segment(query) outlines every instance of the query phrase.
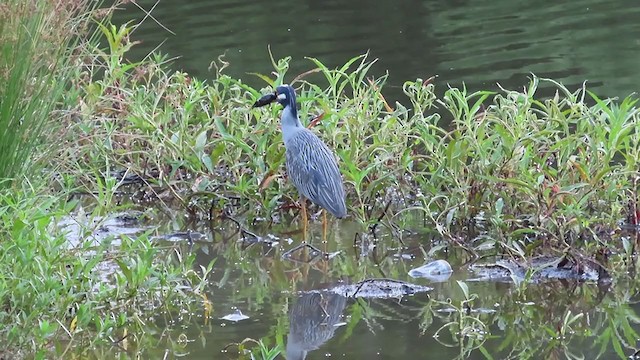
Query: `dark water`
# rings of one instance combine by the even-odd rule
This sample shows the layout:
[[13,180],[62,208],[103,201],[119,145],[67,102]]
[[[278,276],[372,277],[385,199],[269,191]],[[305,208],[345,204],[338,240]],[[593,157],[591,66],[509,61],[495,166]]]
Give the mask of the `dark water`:
[[[255,245],[243,250],[238,234],[229,238],[203,228],[191,228],[207,234],[207,241],[193,247],[203,265],[215,257],[217,261],[207,294],[214,307],[208,321],[202,313],[159,316],[159,324],[168,328],[158,338],[158,345],[143,351],[148,358],[237,359],[236,348],[223,348],[246,338],[263,339],[273,347],[277,342],[285,349],[292,329],[308,329],[307,359],[339,358],[343,359],[564,358],[608,359],[630,356],[638,345],[637,285],[616,283],[604,288],[592,283],[553,281],[521,288],[511,283],[477,282],[464,264],[468,259],[465,253],[434,252],[433,258],[449,257],[456,270],[451,280],[437,284],[410,279],[406,272],[432,258],[428,235],[413,235],[404,249],[388,235],[379,242],[374,252],[352,247],[358,226],[343,222],[331,228],[327,245],[329,251],[343,251],[336,259],[303,265],[281,260],[282,252],[301,242],[300,234],[290,232],[298,224],[260,231],[280,237],[280,245],[276,250]],[[270,44],[275,58],[293,56],[289,79],[313,66],[304,56],[316,57],[330,67],[339,66],[352,57],[367,51],[379,61],[372,70],[376,75],[390,74],[387,93],[402,101],[400,89],[402,81],[438,75],[437,86],[466,84],[471,90],[496,89],[496,82],[510,89],[525,86],[530,73],[559,80],[572,89],[586,81],[600,96],[625,96],[637,90],[640,49],[640,2],[591,0],[571,2],[541,1],[294,1],[161,1],[153,11],[153,16],[176,34],[172,35],[149,18],[134,32],[133,39],[143,41],[128,55],[133,62],[160,46],[160,52],[179,57],[172,66],[202,78],[212,76],[208,65],[222,54],[231,65],[226,72],[255,86],[265,86],[251,72],[268,73],[272,70],[267,49]],[[433,292],[395,299],[325,299],[301,298],[297,291],[325,288],[343,279],[353,282],[372,277],[407,280],[434,287]],[[456,280],[466,281],[474,298],[470,312],[448,312],[452,305],[461,306],[464,296]],[[117,23],[143,18],[143,12],[130,4],[113,19]],[[236,308],[251,318],[235,323],[218,319]],[[311,228],[312,243],[321,246],[319,225]],[[139,5],[150,10],[156,1],[138,0]],[[576,321],[566,326],[566,318],[582,313]],[[333,326],[337,316],[344,326]],[[444,326],[437,339],[433,336]],[[327,314],[318,314],[319,307]]]
[[[160,1],[151,14],[176,35],[169,33],[148,17],[134,34],[134,39],[144,41],[130,55],[131,59],[140,58],[161,45],[160,51],[178,58],[173,65],[203,79],[212,74],[207,70],[210,63],[223,53],[231,66],[226,73],[258,86],[265,85],[246,73],[272,71],[267,48],[269,44],[276,59],[293,56],[290,78],[313,67],[305,56],[317,58],[330,67],[342,65],[350,58],[368,51],[379,61],[372,71],[377,75],[390,74],[388,93],[401,100],[399,86],[405,81],[437,75],[441,90],[448,84],[459,87],[463,82],[471,89],[497,89],[496,82],[513,89],[525,86],[530,73],[559,80],[570,88],[576,88],[586,80],[592,90],[602,96],[626,96],[638,90],[640,49],[640,2],[634,0],[537,1],[516,0],[474,1],[312,1],[192,1]],[[141,20],[144,16],[143,12],[131,4],[116,16],[114,21]],[[156,0],[138,0],[137,4],[146,9],[151,9]]]
[[[549,280],[518,286],[508,281],[480,281],[469,265],[471,257],[463,251],[449,248],[420,229],[419,221],[407,221],[403,245],[383,228],[377,231],[377,241],[358,225],[347,220],[331,222],[327,236],[323,239],[321,223],[313,222],[309,229],[307,240],[321,250],[340,254],[329,260],[318,260],[308,263],[285,260],[283,254],[302,242],[298,219],[268,228],[258,225],[242,225],[245,229],[278,243],[271,246],[244,241],[234,222],[220,219],[208,224],[169,222],[159,225],[155,235],[165,235],[177,229],[194,231],[191,244],[186,239],[156,240],[164,245],[173,244],[184,254],[193,253],[204,267],[214,258],[215,264],[204,292],[212,307],[208,313],[201,298],[194,294],[192,307],[176,304],[169,313],[158,312],[155,323],[150,321],[145,343],[137,347],[113,348],[124,358],[135,355],[139,358],[239,359],[237,344],[248,338],[262,340],[271,347],[279,345],[284,352],[277,359],[487,359],[596,359],[627,358],[637,350],[640,329],[637,303],[639,286],[623,275],[608,283],[598,284],[594,281]],[[371,278],[402,280],[434,288],[430,292],[392,298],[349,298],[327,293],[321,295],[312,291]],[[433,258],[448,259],[454,267],[454,273],[447,281],[436,283],[423,279],[411,279],[407,272]],[[220,319],[238,309],[249,318],[236,322]],[[466,296],[459,282],[464,282],[469,289]],[[576,321],[567,321],[577,315]],[[264,359],[257,353],[255,359]]]

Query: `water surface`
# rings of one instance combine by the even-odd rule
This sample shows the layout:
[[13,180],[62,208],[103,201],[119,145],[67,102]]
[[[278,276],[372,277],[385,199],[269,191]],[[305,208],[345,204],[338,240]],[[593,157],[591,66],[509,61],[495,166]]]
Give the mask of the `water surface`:
[[[321,223],[315,222],[310,225],[307,241],[321,250],[337,255],[329,260],[319,259],[309,262],[293,261],[283,258],[284,253],[301,243],[300,222],[287,216],[281,224],[270,227],[243,224],[244,229],[275,243],[255,243],[251,236],[242,236],[234,222],[224,220],[202,223],[160,223],[152,234],[160,236],[155,241],[175,244],[184,253],[196,253],[198,263],[205,266],[215,259],[215,264],[204,293],[212,307],[208,310],[199,296],[194,295],[192,311],[187,313],[185,304],[174,304],[175,311],[158,313],[149,324],[148,341],[139,348],[131,347],[129,354],[138,354],[145,358],[234,359],[239,357],[237,344],[248,338],[264,340],[271,348],[279,344],[286,359],[465,359],[527,359],[571,358],[600,359],[625,358],[637,351],[636,340],[640,331],[637,313],[638,285],[622,275],[606,282],[549,279],[521,286],[507,279],[481,280],[471,266],[476,260],[464,251],[452,248],[420,229],[419,222],[408,222],[402,245],[395,235],[381,228],[375,237],[352,221],[331,222],[327,237],[323,239]],[[322,291],[337,285],[353,283],[373,278],[400,281],[432,287],[431,291],[386,298],[346,297]],[[408,271],[436,258],[449,260],[455,271],[447,281],[439,282],[408,277]],[[177,229],[192,231],[191,241],[177,236],[168,241],[166,235]],[[221,319],[237,310],[249,318],[237,322]],[[497,259],[484,258],[480,263]]]
[[[203,78],[213,75],[208,70],[210,63],[223,53],[231,66],[227,72],[259,87],[265,84],[246,74],[252,72],[267,73],[272,70],[267,49],[269,44],[276,58],[293,57],[291,77],[311,68],[312,64],[303,57],[316,57],[331,68],[343,64],[350,58],[368,51],[373,58],[380,58],[373,72],[378,75],[390,72],[391,97],[401,98],[398,86],[404,81],[439,75],[437,84],[459,86],[464,83],[471,89],[497,89],[496,82],[508,88],[520,88],[526,84],[530,73],[559,80],[571,88],[576,88],[585,81],[602,96],[626,96],[636,91],[639,80],[637,61],[640,57],[640,3],[632,0],[611,1],[589,0],[574,2],[507,0],[485,1],[347,1],[285,1],[271,2],[227,0],[215,1],[194,0],[186,2],[160,1],[152,12],[154,18],[176,34],[171,34],[148,17],[135,33],[134,39],[144,41],[129,56],[137,60],[160,46],[160,52],[179,57],[173,66]],[[114,21],[141,20],[145,13],[129,3],[123,12],[116,14]],[[137,4],[148,10],[154,7],[156,0],[138,0]]]
[[[467,266],[468,254],[446,248],[434,252],[429,230],[414,226],[405,239],[407,246],[401,246],[391,234],[381,234],[374,251],[362,242],[353,247],[356,232],[367,232],[346,221],[332,224],[326,250],[342,252],[332,260],[301,264],[281,259],[281,254],[302,241],[296,222],[269,229],[250,228],[262,236],[272,235],[280,238],[277,248],[255,245],[244,249],[239,235],[223,236],[235,225],[227,223],[213,229],[203,225],[180,225],[182,230],[200,231],[207,239],[188,246],[204,265],[217,258],[207,297],[214,304],[210,320],[203,313],[158,315],[158,325],[167,329],[157,336],[159,346],[143,350],[146,357],[179,357],[192,359],[237,358],[236,348],[227,346],[250,337],[285,347],[298,328],[310,331],[306,350],[288,358],[402,359],[499,358],[623,358],[632,354],[638,345],[637,285],[620,282],[607,285],[554,280],[521,288],[509,282],[477,282]],[[389,71],[388,97],[402,101],[400,86],[403,81],[437,75],[438,89],[465,84],[470,90],[497,89],[496,82],[510,89],[525,86],[530,73],[559,80],[572,89],[584,83],[601,96],[625,96],[637,90],[640,53],[640,2],[591,0],[577,2],[535,1],[311,1],[192,1],[160,1],[151,15],[176,34],[171,34],[148,17],[132,37],[143,42],[128,55],[133,62],[156,49],[177,58],[171,66],[202,78],[212,77],[209,64],[223,54],[231,66],[225,72],[259,88],[265,84],[247,73],[268,73],[272,70],[267,49],[269,44],[275,57],[293,56],[289,79],[313,67],[304,57],[316,57],[332,68],[355,56],[367,52],[379,60],[372,72],[380,76]],[[355,282],[369,278],[392,278],[434,287],[430,294],[418,294],[395,299],[319,299],[305,295],[305,291],[327,288],[342,281]],[[408,270],[436,257],[452,261],[455,271],[450,281],[435,284],[407,277]],[[116,23],[143,19],[144,13],[131,4],[113,18]],[[465,282],[474,301],[463,311],[459,311],[465,298],[457,279]],[[235,323],[219,319],[238,309],[251,318]],[[319,224],[312,226],[310,240],[317,246],[323,246]],[[138,0],[140,7],[151,9],[156,1]],[[581,313],[574,323],[566,320]],[[317,313],[319,303],[326,314]]]

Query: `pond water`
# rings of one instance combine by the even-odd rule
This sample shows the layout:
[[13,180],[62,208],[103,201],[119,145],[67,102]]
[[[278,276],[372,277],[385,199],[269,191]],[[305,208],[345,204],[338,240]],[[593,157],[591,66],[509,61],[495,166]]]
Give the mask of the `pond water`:
[[[531,277],[531,282],[522,283],[518,276],[484,277],[478,265],[508,260],[475,259],[463,251],[448,247],[420,228],[420,220],[409,217],[400,243],[398,236],[382,227],[373,233],[348,220],[330,220],[326,237],[319,221],[311,222],[306,240],[320,252],[330,254],[330,258],[314,257],[314,250],[289,252],[303,242],[299,218],[285,217],[283,223],[268,227],[258,224],[248,226],[242,216],[236,219],[246,232],[239,231],[236,221],[191,222],[159,221],[155,225],[130,221],[120,227],[112,221],[99,229],[102,237],[146,229],[160,243],[177,247],[183,254],[194,253],[202,266],[215,262],[205,294],[212,307],[208,309],[200,297],[194,295],[194,306],[174,305],[172,313],[160,313],[149,323],[150,329],[145,343],[127,347],[129,354],[137,353],[144,358],[239,359],[237,344],[246,339],[262,339],[269,347],[280,346],[286,359],[474,359],[625,358],[635,353],[640,330],[637,300],[638,286],[623,276],[612,281],[582,281]],[[410,270],[436,258],[448,260],[453,266],[453,274],[437,282],[408,276]],[[241,318],[224,319],[241,313]],[[352,285],[351,291],[341,290]]]
[[[302,242],[298,221],[271,227],[251,226],[248,230],[279,242],[276,246],[243,243],[234,223],[173,225],[173,230],[201,232],[204,237],[196,242],[180,241],[182,247],[195,253],[203,266],[216,259],[207,296],[213,306],[209,318],[202,312],[182,314],[158,314],[157,344],[142,351],[146,358],[224,359],[238,357],[236,344],[247,338],[262,339],[271,347],[280,344],[289,359],[343,358],[348,359],[622,358],[632,355],[638,345],[637,284],[618,280],[600,285],[593,281],[549,280],[522,287],[507,280],[480,282],[467,264],[471,259],[464,251],[447,248],[432,239],[430,231],[414,224],[404,229],[404,246],[393,234],[381,230],[376,241],[355,223],[332,220],[325,243],[319,223],[311,224],[308,242],[337,256],[308,263],[285,260],[281,255]],[[437,86],[466,84],[471,90],[496,89],[496,82],[510,89],[525,86],[530,73],[558,80],[573,89],[586,80],[600,96],[625,96],[637,90],[640,53],[640,2],[630,0],[565,2],[545,1],[405,1],[401,2],[343,1],[252,2],[223,0],[219,1],[158,2],[151,15],[176,34],[172,35],[148,17],[131,38],[142,41],[128,56],[138,60],[161,45],[160,51],[178,57],[171,66],[202,78],[210,77],[209,64],[222,54],[231,65],[226,72],[260,88],[265,84],[247,72],[270,73],[269,44],[276,59],[292,55],[291,78],[313,67],[304,57],[316,57],[332,68],[365,51],[380,59],[372,70],[375,75],[389,72],[388,95],[402,101],[400,87],[403,81],[437,75]],[[432,291],[393,298],[347,298],[335,294],[309,292],[374,278],[393,279],[431,287]],[[448,259],[455,269],[448,281],[436,283],[407,276],[409,270],[434,259]],[[114,17],[115,24],[144,17],[144,13],[131,3]],[[250,318],[236,322],[220,319],[238,310]],[[154,8],[155,1],[140,0],[135,3],[146,9]],[[173,231],[160,226],[158,235]]]
[[[160,46],[160,51],[178,59],[172,65],[204,79],[213,74],[208,71],[209,64],[223,54],[231,65],[226,72],[255,86],[264,86],[263,82],[247,74],[254,72],[266,74],[272,70],[267,48],[269,44],[276,59],[293,56],[290,73],[291,78],[313,66],[304,56],[317,58],[330,67],[337,67],[353,57],[367,51],[379,61],[373,69],[373,74],[382,75],[388,70],[390,76],[386,95],[401,99],[399,86],[405,81],[438,75],[437,83],[443,91],[447,83],[457,87],[464,83],[472,90],[497,89],[496,82],[512,89],[524,87],[531,73],[561,81],[572,90],[587,80],[590,88],[602,96],[626,96],[638,90],[637,60],[640,56],[640,3],[633,0],[608,1],[604,0],[589,0],[574,2],[507,0],[485,1],[422,1],[410,0],[398,2],[380,1],[290,1],[269,2],[228,0],[212,1],[195,0],[186,2],[159,1],[154,9],[155,0],[137,0],[141,8],[151,10],[154,18],[175,34],[170,33],[148,17],[132,36],[141,42],[130,55],[131,59],[139,59]],[[114,21],[120,23],[130,20],[140,22],[145,13],[130,3],[125,10],[116,14]]]

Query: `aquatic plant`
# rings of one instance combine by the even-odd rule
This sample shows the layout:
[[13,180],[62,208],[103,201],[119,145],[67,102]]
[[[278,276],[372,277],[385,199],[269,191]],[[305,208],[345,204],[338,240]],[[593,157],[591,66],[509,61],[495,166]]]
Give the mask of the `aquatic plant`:
[[276,360],[282,352],[281,346],[277,345],[273,347],[269,347],[268,343],[266,343],[267,339],[256,340],[251,338],[246,338],[239,343],[230,344],[225,348],[225,352],[229,351],[230,348],[236,347],[239,354],[238,359],[263,360]]
[[[610,246],[609,235],[619,222],[634,214],[628,210],[634,199],[637,161],[632,159],[638,151],[638,136],[632,129],[638,118],[638,112],[631,98],[624,99],[619,105],[601,100],[584,88],[572,92],[553,80],[534,77],[525,92],[505,91],[492,97],[484,92],[467,95],[465,90],[449,89],[439,104],[452,113],[452,131],[437,141],[424,136],[426,149],[433,149],[433,155],[425,165],[423,176],[417,178],[422,190],[431,195],[424,196],[425,211],[441,233],[460,238],[471,248],[488,244],[518,256],[529,255],[538,248],[596,248],[600,245]],[[556,96],[540,101],[535,96],[541,81],[556,88]]]
[[[432,251],[463,249],[469,256],[502,255],[524,259],[543,252],[577,262],[595,262],[604,270],[633,269],[638,220],[637,187],[640,136],[635,98],[602,99],[585,88],[570,90],[555,81],[533,76],[527,89],[468,93],[466,89],[449,88],[439,97],[434,79],[408,81],[402,86],[408,102],[390,104],[382,94],[387,79],[369,74],[373,61],[363,54],[332,70],[317,59],[308,59],[311,69],[303,74],[289,75],[290,58],[273,60],[273,74],[254,74],[265,83],[261,90],[226,75],[224,58],[213,63],[213,78],[205,82],[170,70],[168,57],[154,54],[134,64],[125,59],[132,46],[130,23],[118,27],[100,19],[97,33],[107,41],[105,50],[93,39],[64,38],[51,49],[33,48],[31,41],[16,41],[16,47],[3,47],[3,61],[13,61],[4,84],[0,121],[16,121],[25,127],[10,127],[9,140],[30,139],[23,143],[7,141],[11,149],[1,154],[0,166],[6,178],[19,179],[23,163],[28,165],[29,181],[11,183],[14,191],[0,193],[0,228],[7,240],[1,243],[3,257],[0,282],[0,298],[8,307],[0,318],[7,326],[0,337],[13,347],[29,346],[26,352],[45,356],[46,349],[81,344],[97,347],[120,342],[144,343],[145,320],[137,317],[143,307],[162,308],[172,313],[171,300],[188,302],[210,316],[211,305],[205,294],[210,267],[194,270],[193,255],[177,245],[152,244],[148,235],[118,237],[119,245],[92,243],[90,225],[73,250],[56,224],[60,218],[73,211],[100,224],[104,215],[131,201],[152,202],[168,208],[177,203],[197,219],[206,219],[212,229],[218,220],[231,217],[239,227],[287,224],[295,217],[295,191],[284,175],[284,147],[278,130],[278,109],[251,109],[251,104],[263,93],[287,81],[298,89],[301,111],[314,117],[302,120],[336,151],[347,188],[349,213],[369,235],[356,237],[352,243],[361,248],[354,259],[336,257],[332,271],[353,277],[382,276],[398,277],[408,270],[394,261],[398,249],[376,243],[378,234],[401,241],[405,229],[427,231],[441,239]],[[244,273],[236,279],[259,305],[270,300],[267,286],[284,290],[292,286],[284,275],[251,272],[267,266],[230,250],[230,260]],[[441,329],[455,335],[507,320],[465,314],[473,299],[464,283],[459,283],[465,297],[456,304],[457,317]],[[555,328],[543,328],[530,317],[522,316],[546,334],[561,338],[587,328],[577,311],[562,309]],[[636,332],[625,321],[610,326],[597,341],[622,349],[619,333],[630,340]],[[374,327],[377,314],[365,305],[352,311],[349,332],[361,319]],[[486,338],[460,343],[462,352],[482,351]],[[517,334],[505,339],[503,343],[528,356]],[[31,59],[42,50],[52,56],[16,65],[16,53]],[[94,268],[106,265],[114,274],[107,283]],[[554,89],[556,95],[548,99],[538,94],[541,87]],[[37,132],[45,126],[53,130],[42,144]],[[545,342],[549,352],[564,348],[564,342]],[[25,25],[39,29],[48,12]],[[260,344],[267,359],[279,352]],[[60,65],[59,71],[46,72],[43,64]],[[93,201],[66,201],[89,194]],[[37,147],[55,150],[38,157]],[[23,28],[3,25],[1,37],[9,30]],[[184,339],[168,337],[167,342],[181,344]],[[521,286],[516,294],[523,297],[528,289]],[[41,79],[25,87],[26,79]],[[541,339],[540,333],[531,334],[532,341]],[[281,264],[267,257],[268,266]],[[302,270],[288,275],[303,277]]]
[[[551,249],[578,258],[613,247],[608,235],[623,221],[634,226],[638,144],[636,101],[629,97],[619,102],[600,99],[583,87],[573,92],[553,80],[533,77],[525,91],[477,92],[468,94],[466,89],[449,88],[438,98],[433,79],[405,82],[403,89],[411,106],[389,104],[381,93],[387,77],[370,77],[371,61],[364,55],[351,59],[338,69],[329,69],[317,59],[310,59],[313,69],[297,76],[288,76],[290,58],[273,60],[274,76],[256,74],[270,90],[290,78],[290,83],[299,89],[302,112],[314,116],[306,122],[337,153],[347,189],[350,214],[365,226],[372,226],[380,222],[391,229],[412,226],[409,214],[422,213],[423,224],[474,255],[481,249],[523,257]],[[224,74],[225,61],[214,62],[214,78],[208,83],[166,69],[166,57],[155,56],[134,64],[126,63],[123,56],[132,44],[125,35],[128,28],[102,27],[111,45],[100,61],[107,70],[92,75],[77,86],[82,100],[77,110],[84,121],[68,121],[68,147],[61,150],[60,157],[74,160],[67,163],[77,183],[93,189],[96,177],[80,169],[94,169],[93,173],[109,174],[118,169],[140,177],[137,195],[145,199],[178,199],[196,215],[206,217],[222,214],[244,214],[248,221],[265,218],[272,223],[292,214],[296,194],[284,173],[284,151],[278,126],[277,109],[251,109],[251,105],[262,92]],[[538,98],[539,87],[556,90],[553,98]],[[88,137],[102,140],[95,142],[80,141]]]
[[[92,349],[117,347],[126,344],[130,349],[147,341],[143,334],[148,328],[146,311],[151,309],[175,312],[174,301],[181,303],[181,310],[197,295],[207,275],[194,270],[193,256],[176,245],[157,245],[144,233],[134,237],[105,238],[103,242],[96,241],[95,235],[107,219],[96,205],[87,213],[75,196],[77,188],[65,168],[66,164],[51,156],[51,148],[59,149],[64,144],[60,142],[61,120],[77,116],[70,109],[79,103],[73,88],[85,76],[76,65],[88,49],[95,49],[98,41],[89,24],[95,19],[109,13],[109,9],[97,10],[94,2],[72,1],[35,1],[27,2],[10,0],[0,4],[0,162],[0,259],[0,312],[2,356],[9,358],[30,358],[65,357],[75,346],[82,346],[82,353]],[[94,180],[103,204],[114,210],[114,182],[97,175]],[[198,308],[203,302],[195,300],[191,306]]]

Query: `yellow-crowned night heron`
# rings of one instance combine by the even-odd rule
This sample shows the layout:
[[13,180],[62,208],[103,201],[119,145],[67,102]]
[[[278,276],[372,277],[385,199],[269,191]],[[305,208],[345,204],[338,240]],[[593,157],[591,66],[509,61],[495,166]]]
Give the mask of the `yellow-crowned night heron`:
[[298,116],[295,91],[290,85],[283,85],[277,87],[275,92],[264,96],[257,100],[253,107],[261,107],[276,101],[284,107],[281,118],[281,125],[286,152],[286,165],[288,176],[302,197],[303,214],[306,228],[306,219],[305,198],[322,207],[338,218],[344,218],[346,214],[345,196],[342,178],[337,165],[335,156],[325,143],[321,140],[311,131],[302,125]]

